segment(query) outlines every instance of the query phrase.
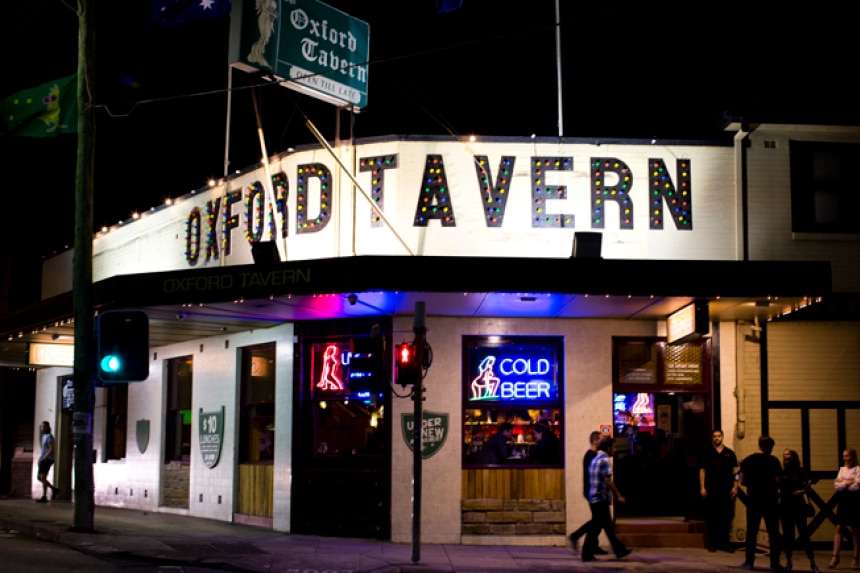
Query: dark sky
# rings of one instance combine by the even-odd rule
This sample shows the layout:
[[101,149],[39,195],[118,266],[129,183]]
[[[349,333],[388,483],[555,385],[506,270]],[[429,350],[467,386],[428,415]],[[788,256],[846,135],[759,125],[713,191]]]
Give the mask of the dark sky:
[[[824,3],[793,12],[786,4],[778,12],[749,2],[715,2],[685,6],[636,3],[627,8],[614,3],[585,3],[561,0],[563,128],[564,137],[694,139],[724,137],[718,121],[722,111],[748,109],[770,112],[833,111],[850,107],[856,54],[850,20]],[[558,133],[554,0],[465,0],[462,9],[441,16],[434,12],[434,0],[332,0],[327,3],[371,24],[368,107],[355,119],[355,137],[401,133],[556,137]],[[97,121],[94,226],[111,224],[201,186],[224,171],[229,19],[223,18],[146,32],[150,0],[99,0],[96,22],[96,81]],[[67,136],[53,139],[2,138],[0,146],[6,191],[4,240],[26,237],[28,246],[42,255],[64,247],[73,241],[75,137]],[[0,28],[3,77],[0,97],[76,72],[78,23],[72,10],[59,0],[21,0],[7,6]],[[282,87],[267,85],[257,91],[269,154],[315,141],[303,123],[305,115],[333,140],[335,111],[332,107]],[[238,70],[234,75],[230,141],[231,170],[242,169],[260,160],[250,86],[256,79]]]

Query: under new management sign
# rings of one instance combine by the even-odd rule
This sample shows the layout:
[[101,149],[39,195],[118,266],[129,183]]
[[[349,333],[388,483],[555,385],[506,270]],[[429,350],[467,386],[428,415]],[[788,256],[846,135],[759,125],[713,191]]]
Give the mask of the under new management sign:
[[333,104],[364,108],[367,103],[368,63],[369,55],[369,25],[316,0],[233,0],[231,31],[230,64],[249,72],[260,71],[269,72],[288,86]]

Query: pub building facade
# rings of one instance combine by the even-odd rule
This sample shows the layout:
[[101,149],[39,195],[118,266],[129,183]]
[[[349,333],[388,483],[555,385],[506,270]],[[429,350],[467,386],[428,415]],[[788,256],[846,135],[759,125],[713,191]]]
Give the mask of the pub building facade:
[[[268,174],[260,164],[96,234],[93,259],[95,310],[143,309],[150,318],[151,370],[146,381],[98,386],[93,422],[96,505],[184,514],[296,533],[411,540],[414,388],[397,383],[392,348],[415,337],[417,303],[424,303],[426,335],[423,417],[421,539],[427,543],[556,545],[590,516],[583,496],[581,459],[593,430],[617,437],[616,478],[629,503],[616,507],[616,519],[661,518],[694,522],[701,517],[696,464],[716,427],[741,458],[755,451],[760,433],[774,435],[777,450],[796,449],[815,480],[815,540],[832,539],[832,487],[843,447],[854,446],[860,428],[859,327],[853,297],[860,291],[858,206],[850,160],[859,154],[860,128],[770,123],[726,116],[727,139],[712,141],[623,141],[398,137],[361,140],[332,152],[316,145],[271,158]],[[71,251],[44,261],[42,304],[2,319],[4,344],[27,344],[25,363],[35,369],[34,421],[50,420],[59,441],[53,481],[69,492],[72,483],[71,368]],[[504,420],[515,426],[507,460],[491,465],[478,463],[482,446]],[[560,440],[559,456],[539,463],[531,457],[536,423],[545,423]],[[739,503],[732,538],[744,540],[744,510]]]

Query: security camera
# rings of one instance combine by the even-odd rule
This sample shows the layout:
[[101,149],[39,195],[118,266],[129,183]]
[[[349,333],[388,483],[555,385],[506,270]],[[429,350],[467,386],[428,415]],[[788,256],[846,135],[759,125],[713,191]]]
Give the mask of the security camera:
[[353,306],[357,303],[358,298],[357,295],[353,294],[349,294],[347,298],[350,305]]

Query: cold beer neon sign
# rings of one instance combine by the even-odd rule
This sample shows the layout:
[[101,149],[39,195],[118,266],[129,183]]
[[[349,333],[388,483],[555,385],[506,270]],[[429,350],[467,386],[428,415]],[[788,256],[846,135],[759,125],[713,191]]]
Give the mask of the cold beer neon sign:
[[543,344],[544,338],[532,344],[524,342],[514,345],[492,346],[470,348],[468,357],[469,375],[467,394],[469,401],[539,402],[554,401],[558,399],[557,358],[557,344]]

